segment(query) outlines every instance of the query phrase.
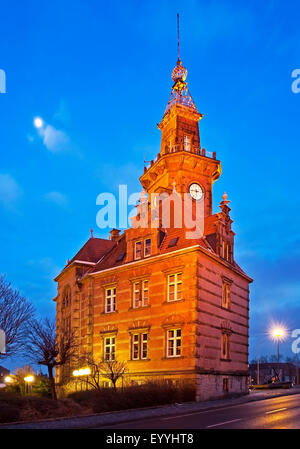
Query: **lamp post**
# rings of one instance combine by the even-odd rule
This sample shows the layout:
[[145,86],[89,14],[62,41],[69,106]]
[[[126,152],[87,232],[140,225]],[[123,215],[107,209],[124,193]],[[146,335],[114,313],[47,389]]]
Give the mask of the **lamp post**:
[[[77,378],[79,377],[86,376],[86,391],[88,388],[88,376],[89,376],[91,372],[90,368],[83,368],[85,369],[74,370],[73,372],[73,376]],[[77,382],[76,384],[76,391],[77,389]]]
[[4,378],[4,382],[7,384],[9,384],[13,382],[13,380],[11,376],[7,376]]
[[31,392],[30,393],[31,395],[32,387],[32,383],[34,380],[34,376],[32,375],[27,375],[24,379],[26,387],[27,393]]
[[272,332],[273,337],[277,340],[277,361],[279,364],[280,360],[279,345],[280,339],[282,339],[284,337],[285,333],[284,329],[280,328],[274,328]]

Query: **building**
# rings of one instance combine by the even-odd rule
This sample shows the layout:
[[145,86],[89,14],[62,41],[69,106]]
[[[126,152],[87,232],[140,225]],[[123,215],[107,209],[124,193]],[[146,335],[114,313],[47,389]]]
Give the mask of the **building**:
[[[288,382],[297,383],[297,367],[293,363],[287,362],[268,362],[264,363],[259,363],[259,384],[265,384],[277,381],[284,382]],[[257,374],[257,363],[249,364],[249,374],[251,379],[251,383],[254,385],[258,383]]]
[[10,373],[10,371],[4,367],[0,365],[0,383],[4,381],[5,377],[9,375]]
[[[129,369],[124,380],[132,383],[158,379],[178,384],[189,383],[195,386],[197,400],[221,397],[228,393],[247,393],[249,309],[249,285],[253,280],[237,265],[234,256],[234,235],[227,194],[223,196],[218,214],[212,212],[212,185],[221,175],[221,164],[214,153],[207,152],[200,144],[199,123],[202,116],[197,109],[186,84],[187,72],[178,56],[178,62],[172,73],[173,86],[171,96],[162,119],[158,126],[162,133],[160,151],[140,177],[143,190],[137,210],[137,219],[149,218],[154,210],[158,211],[157,226],[131,227],[122,233],[116,229],[110,230],[110,239],[90,238],[55,279],[58,284],[56,303],[58,336],[65,329],[75,329],[81,350],[91,354],[95,360],[125,360]],[[174,207],[184,196],[190,198],[190,211],[193,218],[197,217],[197,206],[202,207],[203,234],[192,237],[188,236],[186,223],[177,228],[176,218],[181,208]],[[164,200],[159,201],[158,210],[155,197],[164,193],[172,196],[170,224],[166,226],[161,217]],[[57,382],[61,374],[57,371]]]

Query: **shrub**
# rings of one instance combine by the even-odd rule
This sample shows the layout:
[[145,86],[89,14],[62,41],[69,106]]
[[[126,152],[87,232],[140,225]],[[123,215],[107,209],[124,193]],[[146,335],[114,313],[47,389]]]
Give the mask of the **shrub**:
[[89,409],[95,413],[145,407],[162,405],[180,402],[193,401],[195,398],[195,392],[193,387],[189,386],[185,386],[177,387],[163,383],[147,383],[139,386],[129,386],[115,390],[111,388],[104,388],[100,390],[91,390],[72,393],[68,396],[80,405]]

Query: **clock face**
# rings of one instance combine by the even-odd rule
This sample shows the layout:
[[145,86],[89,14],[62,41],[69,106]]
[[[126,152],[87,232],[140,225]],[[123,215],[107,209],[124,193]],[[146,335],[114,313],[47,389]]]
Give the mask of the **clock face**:
[[203,196],[203,191],[200,185],[196,183],[192,183],[189,188],[189,192],[192,198],[196,200],[200,200]]

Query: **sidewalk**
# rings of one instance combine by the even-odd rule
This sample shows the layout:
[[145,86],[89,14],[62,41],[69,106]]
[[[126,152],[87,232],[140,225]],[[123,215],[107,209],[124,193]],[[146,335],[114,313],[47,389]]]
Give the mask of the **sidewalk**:
[[203,411],[223,407],[229,407],[238,404],[267,399],[282,396],[300,394],[300,387],[284,390],[251,391],[248,395],[239,398],[210,401],[196,403],[192,402],[154,407],[136,409],[81,416],[43,420],[32,422],[23,422],[7,424],[0,424],[0,430],[3,429],[84,429],[93,428],[146,418],[150,418],[175,415],[185,413],[195,412],[199,410]]

